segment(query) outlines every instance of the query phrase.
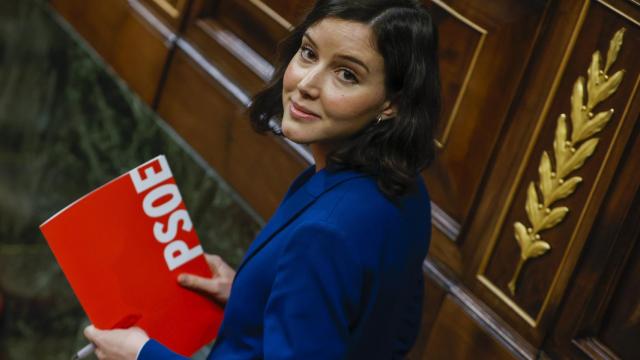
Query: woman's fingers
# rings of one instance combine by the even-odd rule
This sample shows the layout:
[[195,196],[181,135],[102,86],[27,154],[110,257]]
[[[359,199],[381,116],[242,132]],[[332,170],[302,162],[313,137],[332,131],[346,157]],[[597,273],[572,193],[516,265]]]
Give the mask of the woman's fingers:
[[84,336],[89,340],[93,341],[94,332],[95,328],[93,325],[90,325],[86,327],[85,328],[83,331]]
[[205,259],[212,271],[216,272],[217,274],[217,270],[225,263],[219,255],[211,254],[205,254]]
[[205,254],[205,258],[214,275],[227,276],[236,274],[235,272],[220,256],[213,254]]
[[229,297],[230,291],[235,275],[235,271],[229,265],[224,262],[220,256],[212,254],[205,254],[205,259],[213,274],[213,278],[207,278],[191,274],[180,274],[177,279],[178,282],[181,286],[204,293],[210,296],[216,301],[224,305]]
[[211,297],[217,302],[223,305],[228,301],[232,280],[234,278],[228,278],[217,276],[211,279],[189,274],[181,274],[178,278],[178,283],[187,288],[206,294]]
[[229,277],[229,276],[233,277],[235,274],[235,270],[228,265],[220,256],[213,254],[205,254],[205,258],[214,275],[219,275],[223,277]]
[[84,334],[96,347],[95,354],[100,359],[106,358],[116,360],[131,360],[135,359],[138,352],[142,348],[149,338],[145,331],[138,327],[134,327],[127,329],[103,330],[98,329],[91,325],[84,329]]
[[203,291],[210,294],[215,295],[220,291],[219,287],[218,282],[216,278],[210,279],[202,277],[196,275],[186,274],[181,274],[178,278],[178,282],[183,286],[187,287],[191,289]]
[[86,327],[83,332],[85,337],[92,343],[97,346],[94,353],[98,359],[104,359],[106,356],[104,352],[100,346],[103,346],[101,337],[103,331],[96,328],[92,325]]
[[89,325],[84,329],[83,333],[86,338],[91,342],[97,345],[99,343],[99,339],[101,330],[97,329],[93,325]]

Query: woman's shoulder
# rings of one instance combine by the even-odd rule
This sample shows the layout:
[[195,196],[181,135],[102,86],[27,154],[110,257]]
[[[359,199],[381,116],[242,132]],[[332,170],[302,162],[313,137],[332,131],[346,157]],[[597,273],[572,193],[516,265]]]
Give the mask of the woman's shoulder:
[[[326,199],[320,199],[325,210],[324,218],[327,222],[335,225],[340,228],[353,229],[360,231],[367,229],[398,231],[398,228],[410,228],[423,225],[424,222],[429,221],[430,211],[430,204],[429,197],[421,177],[416,177],[414,189],[407,194],[395,200],[387,198],[380,190],[374,176],[362,176],[347,181],[334,188]],[[411,224],[418,219],[421,224]]]
[[369,175],[358,177],[346,182],[335,188],[334,198],[338,197],[342,200],[336,204],[349,208],[358,208],[359,211],[368,212],[390,211],[399,213],[409,211],[420,211],[422,206],[424,211],[429,207],[430,199],[424,181],[419,175],[415,178],[413,184],[409,189],[407,193],[394,199],[387,197],[380,189],[375,177]]

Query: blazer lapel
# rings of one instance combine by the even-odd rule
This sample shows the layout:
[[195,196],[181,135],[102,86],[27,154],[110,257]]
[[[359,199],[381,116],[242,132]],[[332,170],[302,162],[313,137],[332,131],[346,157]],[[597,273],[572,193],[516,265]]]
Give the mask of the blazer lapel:
[[308,168],[295,179],[275,213],[258,235],[249,248],[236,272],[236,276],[242,269],[247,262],[254,256],[280,231],[289,224],[302,213],[324,193],[341,183],[350,179],[360,177],[366,176],[366,174],[348,170],[343,170],[334,172],[330,172],[325,169],[315,172],[315,164]]

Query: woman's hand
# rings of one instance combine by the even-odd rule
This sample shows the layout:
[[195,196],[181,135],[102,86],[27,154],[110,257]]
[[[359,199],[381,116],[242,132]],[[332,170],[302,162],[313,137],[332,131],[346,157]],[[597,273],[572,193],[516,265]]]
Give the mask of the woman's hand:
[[102,360],[135,360],[139,351],[149,339],[145,331],[138,327],[133,327],[128,329],[100,330],[91,325],[84,329],[84,336],[88,339],[96,346],[95,355]]
[[232,283],[236,272],[229,265],[224,262],[220,256],[211,254],[205,254],[205,258],[213,274],[212,279],[190,274],[181,274],[178,278],[178,283],[183,286],[192,290],[200,291],[211,297],[217,302],[223,305],[227,303],[230,293]]

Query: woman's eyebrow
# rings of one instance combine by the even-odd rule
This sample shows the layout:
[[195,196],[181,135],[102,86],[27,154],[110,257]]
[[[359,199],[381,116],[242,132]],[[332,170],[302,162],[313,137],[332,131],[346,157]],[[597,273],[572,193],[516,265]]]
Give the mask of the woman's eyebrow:
[[306,31],[303,35],[303,37],[307,39],[313,46],[317,48],[317,46],[315,42],[307,32]]
[[337,57],[342,59],[356,64],[364,68],[368,74],[370,72],[368,67],[366,66],[364,62],[357,58],[349,55],[340,54],[342,55],[337,55]]
[[[367,73],[371,72],[364,62],[357,58],[353,56],[344,54],[341,54],[336,56],[336,57],[356,64],[360,66],[365,69]],[[303,36],[305,38],[316,48],[318,47],[315,42],[308,33],[304,33]]]

